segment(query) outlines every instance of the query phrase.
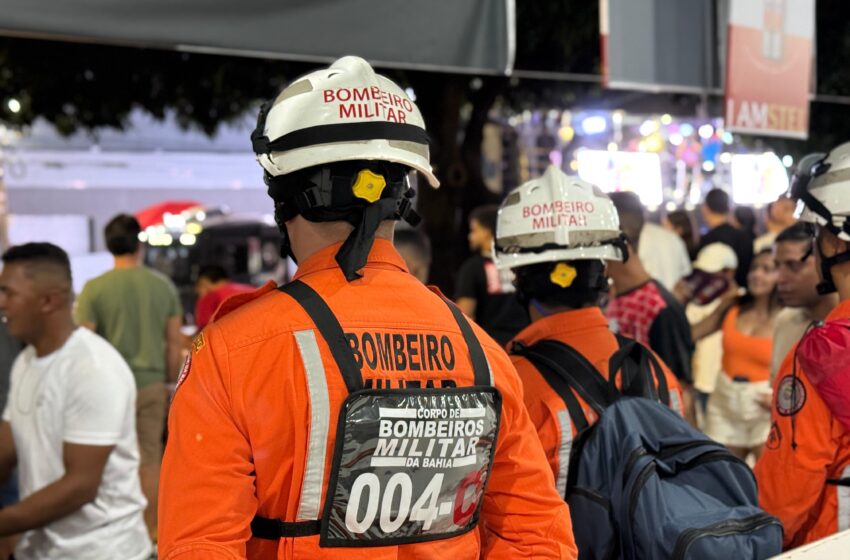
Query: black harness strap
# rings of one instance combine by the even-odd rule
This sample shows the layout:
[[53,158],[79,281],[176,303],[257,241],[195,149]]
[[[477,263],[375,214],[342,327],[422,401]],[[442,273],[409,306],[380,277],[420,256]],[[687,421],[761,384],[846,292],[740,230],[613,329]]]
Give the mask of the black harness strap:
[[269,540],[276,540],[280,538],[312,536],[320,534],[321,520],[313,520],[297,522],[286,522],[278,520],[255,516],[250,525],[253,537]]
[[278,288],[282,292],[292,297],[307,313],[313,321],[328,345],[345,383],[349,393],[360,391],[363,387],[363,383],[359,368],[356,363],[345,336],[343,329],[333,313],[318,293],[300,280],[296,280]]
[[455,304],[445,298],[441,297],[443,301],[449,308],[455,320],[459,327],[469,352],[474,375],[474,385],[479,386],[491,386],[490,369],[485,354],[479,340],[475,335],[469,323],[463,314]]
[[827,479],[826,483],[832,485],[840,486],[845,487],[850,487],[850,478],[843,478],[839,479]]
[[[363,389],[363,381],[341,325],[320,295],[309,286],[298,279],[277,289],[293,298],[308,314],[327,343],[350,394]],[[296,522],[288,522],[259,516],[255,516],[251,523],[252,537],[270,540],[276,540],[280,538],[313,536],[321,533],[321,520],[312,520]],[[469,351],[474,375],[474,385],[491,386],[490,371],[486,356],[480,343],[462,312],[451,302],[441,296],[442,301],[448,306],[459,327]]]

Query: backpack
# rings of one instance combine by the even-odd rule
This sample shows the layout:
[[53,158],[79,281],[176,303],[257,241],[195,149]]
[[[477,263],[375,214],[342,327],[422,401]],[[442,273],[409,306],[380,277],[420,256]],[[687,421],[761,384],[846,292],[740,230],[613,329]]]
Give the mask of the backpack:
[[[721,445],[696,430],[670,408],[670,395],[663,371],[654,354],[636,342],[618,335],[619,350],[610,358],[608,380],[583,355],[564,343],[548,339],[529,346],[515,346],[513,352],[529,359],[563,400],[578,432],[570,453],[565,499],[569,503],[576,542],[581,560],[637,559],[765,559],[781,553],[783,530],[779,521],[758,507],[756,480],[750,468]],[[582,397],[599,419],[591,426],[572,390]],[[620,388],[615,383],[622,376]]]

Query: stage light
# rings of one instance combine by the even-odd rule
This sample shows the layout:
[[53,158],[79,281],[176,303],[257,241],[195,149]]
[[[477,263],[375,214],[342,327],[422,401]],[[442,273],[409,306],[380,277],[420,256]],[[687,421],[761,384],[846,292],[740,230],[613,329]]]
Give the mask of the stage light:
[[601,116],[589,116],[582,120],[581,126],[584,133],[590,135],[602,133],[607,130],[607,120]]

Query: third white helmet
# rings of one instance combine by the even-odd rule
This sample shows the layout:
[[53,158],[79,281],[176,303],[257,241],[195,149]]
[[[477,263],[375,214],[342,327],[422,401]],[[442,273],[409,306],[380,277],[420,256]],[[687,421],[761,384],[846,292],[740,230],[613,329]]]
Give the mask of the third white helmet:
[[827,154],[811,154],[801,159],[791,181],[791,196],[799,200],[798,216],[801,221],[817,224],[827,228],[844,241],[850,241],[850,141],[836,147]]

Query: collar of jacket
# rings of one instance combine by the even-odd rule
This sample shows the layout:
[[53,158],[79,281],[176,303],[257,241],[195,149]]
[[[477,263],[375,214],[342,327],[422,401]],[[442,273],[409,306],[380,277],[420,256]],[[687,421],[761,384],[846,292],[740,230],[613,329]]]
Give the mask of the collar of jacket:
[[594,306],[577,310],[560,312],[538,319],[519,333],[514,339],[527,345],[531,345],[542,339],[549,339],[566,335],[573,335],[577,333],[598,329],[608,330],[609,326],[606,318],[599,307]]
[[[396,250],[390,241],[383,239],[376,239],[368,256],[365,268],[376,268],[388,270],[398,270],[409,272],[404,260]],[[335,258],[338,250],[343,243],[339,242],[329,246],[313,254],[299,265],[294,279],[301,279],[305,276],[321,270],[340,268]]]

